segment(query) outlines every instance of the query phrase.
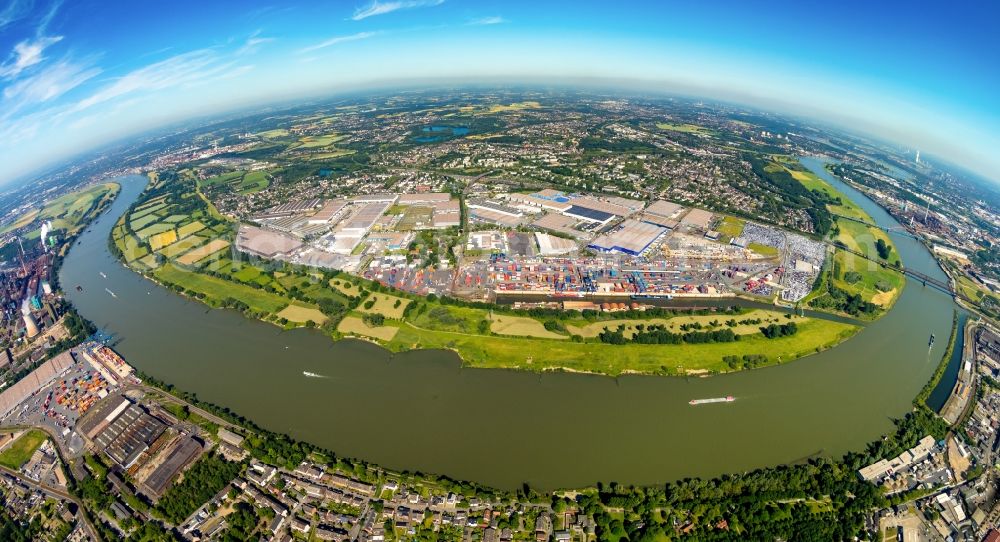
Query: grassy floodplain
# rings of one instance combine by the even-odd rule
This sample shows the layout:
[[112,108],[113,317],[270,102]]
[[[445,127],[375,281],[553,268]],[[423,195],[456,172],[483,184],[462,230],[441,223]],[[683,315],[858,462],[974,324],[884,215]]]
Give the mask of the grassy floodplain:
[[[715,373],[786,362],[826,349],[852,336],[860,327],[829,320],[795,316],[775,310],[747,310],[698,313],[632,312],[622,314],[555,312],[540,314],[500,307],[479,306],[393,291],[363,279],[339,273],[250,258],[233,250],[233,225],[213,211],[198,193],[196,180],[184,171],[173,175],[161,174],[147,189],[147,198],[120,218],[112,232],[112,245],[127,264],[177,291],[216,307],[234,307],[253,317],[287,327],[316,326],[335,339],[352,336],[374,341],[395,352],[420,348],[454,350],[467,366],[537,371],[568,370],[617,376],[628,373],[672,374],[677,375]],[[733,332],[739,339],[728,342],[682,342],[678,344],[641,344],[633,341],[640,329],[661,325],[667,333],[679,336],[689,332]],[[761,333],[760,327],[795,322],[796,334],[768,339]],[[611,331],[622,329],[627,344],[608,344],[600,337],[605,328]],[[744,224],[737,219],[729,226],[734,234]]]
[[[715,313],[694,315],[683,314],[668,318],[617,318],[613,315],[602,315],[598,321],[590,321],[578,313],[568,313],[562,323],[566,332],[548,330],[540,318],[471,307],[446,305],[437,300],[417,299],[402,318],[387,320],[379,327],[363,321],[357,310],[337,327],[339,332],[372,340],[394,351],[418,349],[446,349],[455,351],[466,365],[474,367],[518,369],[535,371],[566,370],[615,376],[631,373],[679,375],[717,373],[733,370],[724,359],[728,356],[758,355],[767,358],[759,366],[776,364],[794,360],[831,347],[850,337],[859,330],[858,326],[821,319],[792,316],[776,311],[754,310],[731,315]],[[730,343],[680,344],[605,344],[595,338],[606,328],[612,330],[624,325],[628,336],[634,334],[636,326],[660,324],[678,332],[682,325],[698,322],[708,328],[710,322],[715,321],[715,329],[730,328],[721,322],[728,320],[762,320],[755,324],[737,325],[731,328],[741,339]],[[767,339],[758,330],[762,326],[793,321],[798,325],[798,333],[789,337]]]
[[59,197],[45,204],[43,208],[30,210],[8,225],[0,229],[0,235],[35,224],[35,227],[25,234],[23,238],[32,240],[40,237],[41,222],[52,221],[52,231],[63,232],[67,235],[72,235],[76,233],[94,216],[115,198],[120,188],[118,184],[109,182],[97,184]]
[[[839,200],[839,204],[828,204],[827,208],[835,217],[836,227],[830,240],[852,250],[866,254],[875,259],[879,258],[876,246],[879,239],[889,247],[889,255],[885,262],[889,264],[898,262],[898,254],[890,237],[883,230],[863,224],[875,222],[870,215],[844,194],[810,171],[806,170],[798,161],[788,157],[776,157],[776,161],[809,190],[822,192],[832,199]],[[904,274],[843,250],[836,250],[828,267],[824,274],[824,278],[840,289],[852,294],[858,294],[865,300],[887,309],[891,308],[901,293],[905,282]],[[823,294],[820,287],[809,299]]]
[[[737,342],[724,343],[661,345],[634,344],[614,345],[597,342],[578,342],[561,339],[530,337],[511,337],[452,330],[427,328],[408,320],[398,325],[399,331],[386,346],[395,351],[423,348],[451,349],[458,353],[466,364],[474,367],[524,369],[537,371],[550,370],[564,370],[604,374],[614,376],[630,373],[663,374],[694,374],[724,372],[730,370],[723,357],[756,354],[767,356],[769,365],[791,361],[830,347],[852,336],[859,327],[826,320],[798,318],[799,331],[795,336],[769,340],[759,333],[746,334]],[[610,329],[617,327],[619,320],[609,320],[600,323]]]
[[294,276],[281,276],[263,266],[233,258],[232,239],[233,227],[201,198],[191,177],[182,172],[179,178],[157,176],[146,190],[150,197],[121,217],[112,232],[113,246],[127,265],[172,288],[214,306],[238,307],[253,316],[287,327],[306,325],[322,325],[329,318],[318,309],[317,301],[328,298],[346,302],[346,297],[328,288],[329,295],[309,296],[314,278],[300,276],[311,288],[293,285]]

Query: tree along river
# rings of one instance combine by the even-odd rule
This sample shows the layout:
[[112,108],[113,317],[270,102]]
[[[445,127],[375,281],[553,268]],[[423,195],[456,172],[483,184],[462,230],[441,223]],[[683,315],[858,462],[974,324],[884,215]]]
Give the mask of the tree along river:
[[[355,340],[333,341],[314,330],[283,331],[230,310],[215,310],[172,293],[122,266],[107,250],[108,234],[114,223],[145,187],[144,177],[126,177],[118,200],[79,240],[65,259],[60,283],[80,313],[120,339],[117,349],[140,370],[254,420],[262,426],[324,447],[344,456],[361,458],[394,469],[440,473],[512,490],[526,482],[539,489],[587,486],[602,480],[645,485],[691,476],[712,476],[802,460],[817,454],[835,457],[862,446],[892,429],[891,420],[908,412],[913,398],[930,377],[947,346],[954,305],[949,296],[910,279],[893,311],[836,348],[783,365],[707,378],[632,376],[617,377],[462,368],[456,355],[446,351],[416,351],[393,355],[375,345]],[[892,235],[904,264],[935,277],[945,278],[929,253],[915,239]],[[880,225],[896,225],[890,216],[863,195],[826,174],[819,160],[805,159],[805,163],[864,207]],[[731,395],[738,399],[732,403],[689,406],[690,399]],[[928,350],[928,338],[933,333],[939,339]]]

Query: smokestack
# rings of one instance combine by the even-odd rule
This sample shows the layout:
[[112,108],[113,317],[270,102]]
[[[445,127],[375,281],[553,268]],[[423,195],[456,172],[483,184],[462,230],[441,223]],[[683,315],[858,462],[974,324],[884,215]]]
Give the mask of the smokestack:
[[23,318],[26,328],[26,337],[31,338],[37,336],[39,333],[39,329],[36,323],[33,318],[30,314],[24,314]]

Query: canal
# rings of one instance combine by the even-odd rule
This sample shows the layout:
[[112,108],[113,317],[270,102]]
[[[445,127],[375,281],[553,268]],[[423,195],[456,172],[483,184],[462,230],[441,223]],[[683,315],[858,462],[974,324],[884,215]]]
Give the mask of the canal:
[[[526,482],[543,489],[591,485],[599,481],[646,485],[689,476],[712,476],[802,460],[817,455],[837,456],[858,449],[892,428],[891,420],[908,412],[913,397],[927,381],[946,348],[954,305],[948,296],[910,279],[893,310],[838,347],[785,365],[708,378],[620,377],[463,368],[454,353],[439,351],[415,351],[394,355],[372,344],[351,340],[333,342],[314,330],[285,331],[227,310],[215,310],[167,291],[124,267],[107,250],[107,237],[115,221],[141,192],[145,178],[122,178],[123,190],[109,212],[99,218],[70,251],[62,268],[61,283],[80,313],[120,339],[117,349],[140,370],[254,420],[262,426],[325,447],[341,455],[360,458],[394,469],[433,472],[510,489]],[[931,256],[915,239],[893,235],[903,263],[930,275],[944,277]],[[857,201],[883,226],[896,223],[876,205],[835,179],[828,179]],[[734,403],[689,406],[689,399],[735,395]],[[805,161],[827,179],[821,162]],[[939,338],[931,349],[927,344],[931,333]]]

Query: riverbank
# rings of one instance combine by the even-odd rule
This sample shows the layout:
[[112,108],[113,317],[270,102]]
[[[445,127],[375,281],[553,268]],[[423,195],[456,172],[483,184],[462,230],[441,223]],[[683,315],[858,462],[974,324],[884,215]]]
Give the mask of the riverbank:
[[935,409],[927,401],[940,384],[949,366],[959,331],[959,316],[957,311],[953,311],[952,325],[947,346],[938,363],[932,376],[913,400],[915,406]]
[[[393,352],[425,349],[454,351],[467,367],[533,371],[568,371],[614,376],[626,374],[688,375],[718,374],[785,363],[831,348],[853,336],[861,328],[845,322],[795,315],[793,311],[768,310],[741,324],[740,311],[704,311],[705,317],[684,319],[685,310],[634,310],[614,314],[557,310],[521,311],[498,306],[412,295],[355,276],[247,256],[232,249],[232,225],[217,216],[196,193],[196,183],[191,179],[163,174],[152,180],[138,200],[116,222],[107,245],[128,267],[181,294],[215,307],[239,309],[244,315],[287,328],[318,327],[335,340],[347,335],[371,340]],[[762,327],[795,322],[795,330],[772,338],[764,337]],[[603,331],[614,332],[619,326],[628,327],[629,336],[614,344],[599,335]],[[631,338],[652,324],[663,326],[653,341]],[[520,319],[514,326],[496,327],[494,312]]]
[[958,360],[959,365],[954,386],[939,413],[951,426],[958,427],[962,424],[958,422],[963,418],[971,399],[976,396],[977,377],[976,358],[974,353],[976,348],[975,333],[977,323],[969,318],[962,329],[958,329],[949,346],[948,355],[953,352],[958,332],[963,334],[963,347]]
[[[203,303],[158,286],[124,266],[108,252],[108,238],[116,222],[141,192],[146,179],[122,179],[123,192],[110,211],[98,219],[67,255],[60,283],[83,286],[65,293],[80,312],[118,340],[115,348],[141,371],[243,415],[262,426],[352,457],[360,457],[391,469],[441,473],[502,488],[518,488],[525,481],[538,488],[584,487],[613,480],[623,484],[651,485],[687,477],[711,477],[792,462],[807,456],[836,457],[864,446],[894,429],[890,420],[910,412],[913,398],[933,372],[950,329],[952,304],[947,295],[909,283],[895,309],[838,346],[809,357],[808,361],[706,378],[669,378],[629,375],[611,378],[565,372],[535,372],[469,368],[449,350],[415,350],[394,354],[364,341],[331,339],[318,329],[282,329],[230,310],[212,310]],[[895,242],[908,266],[934,275],[933,261],[916,242],[902,237]],[[574,462],[565,461],[565,434],[596,435],[588,446],[574,450]],[[738,398],[734,403],[692,409],[689,400],[728,395]],[[481,404],[500,401],[505,408],[489,410],[489,431],[468,431],[484,421]],[[413,411],[421,412],[420,423],[395,424],[387,431],[385,421]],[[929,353],[926,339],[932,332],[942,339]],[[294,284],[277,269],[266,279]],[[600,313],[597,318],[626,318],[626,313]],[[322,288],[319,276],[303,296]],[[529,431],[532,424],[560,431]],[[104,289],[111,284],[118,298],[109,296]],[[498,439],[495,435],[514,435],[526,438]],[[748,310],[774,308],[753,304]],[[876,220],[889,220],[873,209]],[[308,378],[304,371],[327,378]]]
[[[887,312],[895,305],[905,285],[905,275],[889,267],[902,261],[895,243],[887,233],[878,228],[866,225],[876,223],[872,216],[834,184],[843,181],[835,178],[826,168],[828,161],[807,156],[796,163],[784,162],[791,175],[810,190],[823,192],[830,201],[826,206],[834,219],[834,227],[829,239],[835,248],[821,279],[828,284],[822,284],[805,300],[813,307],[823,309],[825,300],[835,297],[836,290],[860,297],[863,301],[877,305],[880,309],[878,316]],[[849,251],[858,252],[867,255],[869,259],[860,256]],[[879,265],[876,261],[883,262],[887,265]]]

